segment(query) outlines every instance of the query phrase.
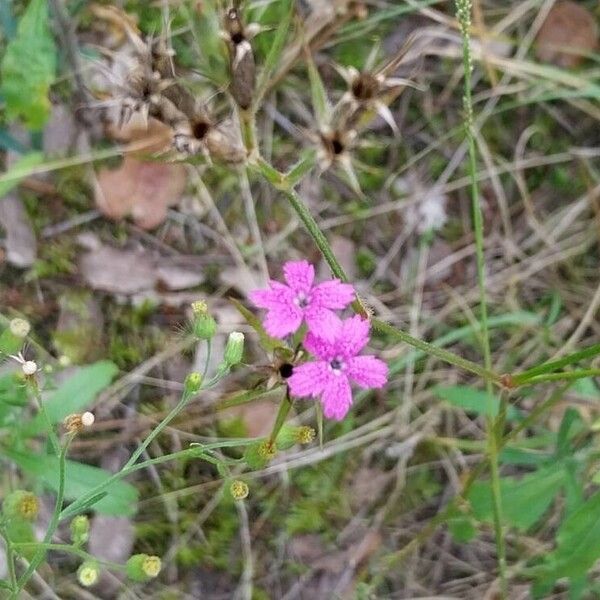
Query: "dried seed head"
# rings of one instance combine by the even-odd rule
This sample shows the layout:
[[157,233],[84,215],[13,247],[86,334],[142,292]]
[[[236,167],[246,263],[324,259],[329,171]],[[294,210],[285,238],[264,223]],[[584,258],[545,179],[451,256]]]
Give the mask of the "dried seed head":
[[75,434],[80,432],[87,427],[89,427],[94,424],[95,418],[91,412],[86,412],[82,414],[73,414],[69,415],[64,419],[63,424],[66,431],[71,434]]
[[380,82],[377,77],[368,72],[364,72],[358,74],[351,83],[351,91],[355,99],[360,102],[369,101],[376,97],[380,90]]
[[235,500],[240,500],[244,499],[248,496],[249,492],[249,487],[244,481],[236,480],[232,482],[230,488],[230,492],[232,496]]

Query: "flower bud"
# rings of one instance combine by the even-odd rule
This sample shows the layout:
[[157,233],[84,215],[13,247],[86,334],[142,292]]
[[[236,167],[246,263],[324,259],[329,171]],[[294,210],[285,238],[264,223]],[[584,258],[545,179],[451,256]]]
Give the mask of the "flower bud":
[[293,426],[284,424],[279,431],[276,438],[276,445],[279,450],[286,450],[292,447],[296,442],[297,444],[296,434],[298,427]]
[[86,587],[90,587],[94,585],[98,582],[100,573],[99,567],[97,563],[93,561],[85,561],[79,568],[77,572],[78,581],[82,586]]
[[72,540],[75,545],[80,545],[84,544],[88,541],[89,537],[89,533],[90,525],[88,517],[84,515],[78,515],[71,521],[70,526],[71,536]]
[[137,554],[130,557],[126,565],[126,572],[128,577],[132,580],[138,582],[146,582],[153,578],[157,577],[161,569],[161,561],[159,557],[145,554]]
[[313,442],[316,436],[316,431],[312,427],[308,426],[302,426],[297,429],[296,434],[296,441],[301,444],[308,444]]
[[7,495],[3,503],[2,511],[4,515],[10,519],[13,518],[22,519],[28,521],[34,521],[37,517],[39,510],[39,502],[37,497],[31,492],[24,490],[16,490]]
[[231,484],[230,488],[230,492],[232,496],[235,500],[240,500],[244,499],[248,496],[249,492],[249,488],[247,484],[240,480],[234,480]]
[[215,320],[208,312],[206,302],[202,301],[197,301],[192,304],[193,319],[192,324],[193,333],[199,340],[207,340],[212,338],[216,331],[217,326]]
[[274,444],[269,440],[265,440],[259,444],[257,449],[258,455],[268,461],[275,457],[276,453],[276,449]]
[[184,384],[186,392],[193,394],[199,391],[201,387],[202,383],[202,377],[200,373],[196,372],[191,372],[193,373],[188,374],[185,380]]
[[244,334],[240,332],[234,331],[229,335],[224,353],[224,361],[229,367],[236,365],[241,362],[244,349]]

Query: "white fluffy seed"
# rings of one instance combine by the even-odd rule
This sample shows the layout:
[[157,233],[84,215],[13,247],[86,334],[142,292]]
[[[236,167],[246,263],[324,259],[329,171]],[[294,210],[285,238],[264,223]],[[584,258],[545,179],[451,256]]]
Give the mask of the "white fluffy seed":
[[22,364],[22,371],[26,376],[30,376],[36,373],[38,369],[37,364],[33,361],[27,361]]
[[95,417],[93,413],[89,412],[86,412],[81,415],[81,422],[84,427],[88,427],[92,426],[95,420]]
[[25,338],[29,333],[31,328],[30,324],[27,320],[20,318],[16,318],[11,320],[9,326],[11,333],[15,336],[19,338]]

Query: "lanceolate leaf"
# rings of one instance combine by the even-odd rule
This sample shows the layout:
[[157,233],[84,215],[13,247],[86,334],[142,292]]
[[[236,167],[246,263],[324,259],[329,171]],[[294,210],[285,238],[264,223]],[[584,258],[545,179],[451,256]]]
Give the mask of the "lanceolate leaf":
[[[67,460],[65,472],[65,496],[67,500],[74,500],[88,493],[110,477],[110,473],[103,469],[73,461]],[[14,451],[6,451],[7,456],[11,459],[26,473],[54,491],[58,490],[59,476],[59,460],[57,456],[27,454]],[[129,516],[135,513],[138,493],[134,486],[122,481],[116,481],[105,490],[106,496],[100,499],[93,508],[103,514],[118,516]]]
[[49,26],[48,0],[31,0],[18,25],[16,36],[8,43],[1,67],[2,84],[0,90],[4,97],[8,119],[22,117],[29,128],[40,131],[50,114],[49,88],[55,77],[57,57],[56,47]]
[[[45,408],[51,423],[60,423],[68,414],[82,412],[90,406],[98,393],[109,385],[118,370],[112,362],[102,361],[82,368],[57,389],[44,403]],[[45,430],[45,424],[42,415],[38,414],[31,422],[24,426],[22,431],[26,435],[36,435]]]

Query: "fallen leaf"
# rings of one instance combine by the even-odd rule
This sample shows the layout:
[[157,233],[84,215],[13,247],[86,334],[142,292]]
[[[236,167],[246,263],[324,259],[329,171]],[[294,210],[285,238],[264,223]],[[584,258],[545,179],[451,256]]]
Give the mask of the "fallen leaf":
[[184,166],[179,164],[139,161],[137,158],[127,155],[118,169],[100,169],[95,184],[95,198],[97,207],[106,216],[114,220],[119,220],[130,214],[138,226],[144,229],[153,229],[165,220],[168,207],[177,204],[186,187],[186,171]]
[[178,290],[195,287],[204,281],[203,271],[196,263],[193,257],[180,256],[166,257],[158,255],[140,246],[120,249],[101,243],[94,235],[79,235],[79,242],[89,250],[79,258],[79,271],[85,281],[91,288],[107,292],[131,296],[144,292],[153,291],[162,292],[156,297],[160,301],[163,291]]
[[540,61],[553,64],[565,68],[575,67],[583,61],[586,54],[593,52],[598,44],[598,28],[594,16],[582,4],[568,0],[564,0],[556,3],[550,11],[538,34],[537,39],[536,55]]

